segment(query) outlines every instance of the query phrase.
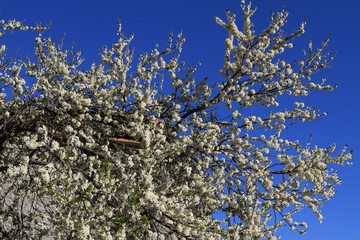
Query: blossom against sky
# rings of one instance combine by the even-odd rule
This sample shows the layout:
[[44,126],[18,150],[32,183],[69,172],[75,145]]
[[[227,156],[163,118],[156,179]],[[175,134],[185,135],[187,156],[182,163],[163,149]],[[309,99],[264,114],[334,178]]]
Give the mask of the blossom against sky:
[[[103,45],[112,43],[116,38],[116,29],[117,19],[120,18],[126,34],[135,34],[134,46],[137,53],[151,48],[157,43],[165,47],[169,33],[182,31],[187,40],[182,57],[190,64],[195,64],[201,60],[203,64],[198,73],[199,76],[207,76],[214,82],[219,76],[217,72],[221,65],[224,48],[223,44],[226,33],[214,22],[214,16],[223,17],[226,8],[240,12],[240,1],[232,0],[165,1],[161,0],[148,1],[144,0],[122,1],[109,0],[97,1],[87,1],[1,0],[0,5],[0,18],[24,20],[29,26],[39,21],[46,25],[51,22],[51,29],[46,33],[59,41],[66,32],[66,43],[75,42],[75,48],[81,48],[86,61],[85,66],[98,56],[98,51]],[[356,27],[360,25],[360,16],[357,12],[360,8],[358,1],[352,0],[345,2],[320,0],[316,1],[305,0],[300,2],[287,0],[275,1],[257,1],[253,4],[259,7],[254,19],[259,32],[268,22],[271,12],[281,9],[283,4],[290,13],[288,29],[293,30],[298,27],[301,21],[307,21],[306,33],[302,38],[306,43],[312,36],[314,45],[319,44],[331,32],[330,50],[336,51],[336,58],[332,64],[333,68],[319,74],[319,78],[326,76],[329,82],[340,86],[333,92],[315,94],[306,101],[330,113],[327,117],[303,125],[295,126],[293,132],[304,138],[312,133],[314,142],[324,147],[336,142],[339,147],[349,144],[350,148],[355,150],[354,166],[340,169],[340,173],[343,183],[338,190],[338,195],[324,207],[325,220],[322,225],[317,224],[316,217],[304,212],[310,220],[308,232],[305,238],[292,233],[283,235],[283,239],[353,239],[357,234],[358,217],[360,209],[357,203],[359,194],[357,190],[360,183],[358,156],[360,127],[358,123],[360,95],[356,92],[360,85],[358,78],[358,62],[357,58],[360,53],[360,34]],[[22,39],[26,35],[15,33],[13,47],[19,47],[19,55],[32,51],[33,43],[30,38]],[[302,43],[298,42],[300,51]]]

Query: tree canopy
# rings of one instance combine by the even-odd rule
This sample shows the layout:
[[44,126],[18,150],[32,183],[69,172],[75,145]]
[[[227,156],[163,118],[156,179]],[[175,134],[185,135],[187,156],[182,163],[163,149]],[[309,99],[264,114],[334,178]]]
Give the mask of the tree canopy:
[[86,70],[81,66],[83,59],[79,50],[68,49],[46,36],[46,27],[28,27],[17,21],[0,22],[1,37],[11,31],[40,31],[35,39],[34,56],[21,59],[7,56],[7,47],[4,43],[0,49],[0,181],[0,238],[5,239],[248,239],[279,239],[278,229],[284,226],[303,234],[307,227],[306,221],[293,215],[305,208],[310,208],[321,222],[323,217],[319,208],[335,194],[335,188],[340,182],[335,165],[347,165],[353,154],[345,148],[337,152],[334,145],[322,149],[309,142],[283,138],[283,133],[294,124],[314,120],[326,114],[302,102],[303,97],[315,91],[331,91],[335,87],[312,75],[327,67],[333,56],[327,52],[328,37],[315,49],[311,41],[299,60],[285,54],[293,47],[293,42],[305,32],[305,23],[296,30],[287,34],[284,28],[288,15],[285,9],[273,14],[267,28],[257,32],[251,19],[256,9],[243,1],[241,20],[237,20],[235,14],[226,10],[226,19],[216,18],[216,23],[224,29],[225,47],[223,63],[215,82],[212,75],[198,80],[193,74],[200,65],[187,66],[181,58],[182,47],[186,39],[181,34],[170,36],[167,47],[158,46],[136,59],[131,44],[133,37],[123,35],[119,21],[116,44],[102,49],[99,59]]

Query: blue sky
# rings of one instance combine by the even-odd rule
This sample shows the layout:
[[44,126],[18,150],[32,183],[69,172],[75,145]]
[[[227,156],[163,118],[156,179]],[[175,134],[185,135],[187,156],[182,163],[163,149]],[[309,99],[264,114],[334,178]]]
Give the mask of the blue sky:
[[[203,64],[198,74],[202,76],[207,76],[214,81],[219,77],[217,71],[221,65],[223,54],[223,41],[226,34],[214,21],[214,15],[224,17],[225,8],[240,12],[239,0],[166,0],[122,0],[83,1],[67,0],[57,1],[31,0],[0,0],[0,18],[21,20],[30,25],[36,22],[51,23],[51,29],[44,35],[50,35],[57,41],[66,33],[66,42],[74,41],[76,47],[81,49],[86,59],[85,65],[90,64],[97,57],[98,51],[103,45],[110,44],[116,40],[116,30],[117,18],[121,19],[124,32],[129,35],[135,33],[133,45],[137,53],[151,49],[157,43],[165,47],[170,31],[177,33],[182,30],[187,39],[182,57],[189,64],[194,64],[201,60]],[[313,142],[324,147],[336,142],[339,147],[349,144],[350,149],[354,149],[354,166],[341,168],[339,173],[344,182],[338,189],[338,195],[323,208],[325,221],[319,225],[314,217],[306,212],[304,214],[310,224],[308,233],[302,237],[285,231],[282,239],[355,239],[358,233],[360,210],[359,200],[360,192],[359,142],[360,128],[359,120],[360,114],[360,93],[359,65],[360,47],[360,2],[355,0],[342,1],[312,0],[293,1],[289,0],[267,1],[253,0],[254,5],[258,6],[258,10],[254,18],[256,27],[260,30],[268,21],[271,11],[281,10],[283,4],[290,13],[288,29],[293,30],[303,21],[307,22],[306,32],[301,41],[308,41],[312,36],[315,46],[331,32],[330,50],[336,51],[336,59],[332,64],[333,68],[325,71],[319,78],[326,76],[329,82],[339,86],[333,93],[315,94],[306,101],[330,113],[326,117],[302,126],[296,126],[298,132],[313,133]],[[19,55],[32,50],[34,34],[14,34],[10,44],[21,49]]]

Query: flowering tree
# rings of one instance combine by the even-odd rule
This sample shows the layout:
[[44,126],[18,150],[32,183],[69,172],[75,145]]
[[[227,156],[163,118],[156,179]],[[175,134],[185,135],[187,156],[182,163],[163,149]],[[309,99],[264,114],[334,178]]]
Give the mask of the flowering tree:
[[[279,239],[277,229],[286,226],[303,234],[308,224],[293,220],[294,214],[308,207],[322,220],[319,207],[334,195],[334,187],[341,182],[331,167],[335,164],[345,165],[352,155],[346,149],[334,154],[335,146],[321,148],[282,138],[280,134],[294,123],[315,120],[323,115],[316,109],[298,100],[312,91],[332,90],[333,86],[311,79],[314,73],[327,67],[331,58],[325,50],[328,38],[315,50],[310,44],[302,59],[286,61],[282,53],[293,47],[292,42],[304,33],[304,23],[294,32],[287,34],[282,30],[289,13],[281,11],[273,15],[267,28],[256,35],[251,18],[255,11],[249,3],[242,3],[243,21],[237,22],[234,14],[226,11],[226,21],[216,17],[216,22],[226,31],[224,63],[220,71],[221,76],[212,87],[207,79],[196,81],[193,74],[197,67],[185,67],[179,58],[184,40],[182,35],[171,37],[168,46],[163,50],[157,47],[149,52],[142,54],[137,62],[133,63],[134,53],[130,46],[132,38],[124,36],[119,23],[117,43],[103,49],[99,61],[86,70],[81,69],[82,58],[79,52],[63,49],[62,44],[56,45],[54,41],[39,34],[35,39],[35,58],[20,60],[6,59],[6,45],[1,46],[0,145],[0,238],[5,239],[250,239]],[[44,30],[41,26],[30,28],[16,21],[2,22],[0,26],[2,35],[9,30]],[[248,111],[252,106],[263,111]],[[292,107],[283,107],[291,101]]]

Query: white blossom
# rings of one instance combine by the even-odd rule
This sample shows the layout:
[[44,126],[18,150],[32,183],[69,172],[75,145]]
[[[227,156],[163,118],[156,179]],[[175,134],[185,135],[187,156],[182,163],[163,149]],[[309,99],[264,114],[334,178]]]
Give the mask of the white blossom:
[[[303,235],[307,227],[307,223],[296,221],[302,216],[295,214],[305,208],[310,208],[321,222],[323,218],[320,207],[335,195],[335,187],[341,183],[335,165],[346,165],[353,155],[346,148],[336,153],[335,145],[325,148],[314,146],[309,142],[286,138],[288,129],[294,124],[314,120],[325,115],[301,101],[315,89],[319,91],[333,90],[333,86],[325,84],[325,80],[317,81],[313,75],[326,66],[329,59],[324,54],[328,39],[316,50],[300,59],[292,59],[295,54],[284,57],[288,49],[294,47],[293,42],[304,33],[305,23],[288,35],[284,29],[289,14],[284,10],[273,14],[269,24],[263,31],[256,31],[252,18],[256,10],[246,1],[241,1],[242,20],[238,21],[233,13],[226,11],[226,21],[216,17],[216,21],[225,31],[225,50],[220,71],[221,77],[215,85],[212,80],[198,79],[194,73],[201,64],[185,69],[181,54],[185,40],[182,35],[171,36],[165,48],[157,46],[151,51],[140,54],[137,61],[131,44],[133,37],[125,37],[118,23],[117,41],[111,47],[104,47],[98,59],[88,68],[81,65],[83,60],[80,53],[65,49],[43,33],[35,37],[35,56],[22,60],[5,59],[6,44],[0,47],[0,59],[3,65],[0,81],[0,88],[10,88],[11,94],[0,93],[0,181],[2,185],[0,192],[0,219],[8,219],[0,223],[0,237],[6,235],[13,239],[23,236],[33,239],[225,239],[280,239],[277,231],[285,226]],[[1,37],[8,30],[45,30],[40,27],[28,27],[15,20],[0,22]],[[215,217],[215,212],[222,212],[225,217]]]

